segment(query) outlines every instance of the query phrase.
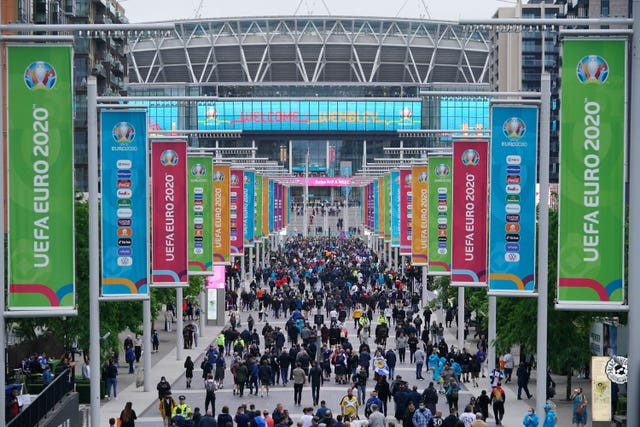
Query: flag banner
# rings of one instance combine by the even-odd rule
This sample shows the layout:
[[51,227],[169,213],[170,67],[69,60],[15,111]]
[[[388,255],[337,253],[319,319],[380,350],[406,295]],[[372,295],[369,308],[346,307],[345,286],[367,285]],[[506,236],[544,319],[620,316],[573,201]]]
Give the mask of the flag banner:
[[381,184],[382,178],[377,178],[373,183],[374,187],[373,196],[373,221],[372,230],[376,236],[382,236],[383,232],[381,226],[382,222],[381,218],[382,214],[382,196],[381,198],[382,185]]
[[[488,141],[477,141],[455,140],[453,144],[453,179],[451,244],[452,248],[451,267],[451,286],[485,286],[487,281],[487,184],[488,162]],[[438,237],[447,235],[450,231],[438,229]]]
[[390,172],[390,201],[391,231],[391,243],[393,247],[400,247],[400,224],[401,220],[400,215],[400,170],[396,170]]
[[558,282],[557,307],[575,308],[579,305],[601,310],[617,310],[624,301],[624,237],[625,229],[624,186],[626,139],[626,94],[627,44],[623,39],[564,39],[562,44],[564,69],[561,89],[560,184],[558,253]]
[[186,169],[187,161],[186,148],[188,143],[184,140],[151,140],[152,222],[152,286],[188,286],[187,227],[187,198]]
[[212,260],[213,256],[212,235],[212,181],[211,177],[212,169],[212,157],[189,157],[187,161],[188,189],[187,211],[188,241],[188,262],[189,274],[198,275],[204,274],[208,275],[212,274]]
[[427,266],[429,258],[429,185],[428,166],[424,165],[413,165],[411,172],[412,217],[411,240],[411,264],[414,266]]
[[262,237],[262,228],[263,220],[262,222],[263,202],[263,176],[256,174],[254,183],[255,189],[255,201],[254,206],[255,214],[254,218],[255,223],[254,234],[254,242],[260,241]]
[[411,241],[412,223],[412,209],[413,205],[412,188],[412,177],[410,169],[402,169],[400,172],[400,249],[400,255],[406,255],[410,256],[412,253]]
[[492,135],[491,139],[490,196],[489,243],[489,292],[533,292],[535,287],[536,231],[536,195],[538,106],[496,105],[491,108]]
[[452,202],[452,159],[449,155],[445,157],[430,157],[427,178],[429,182],[428,195],[428,234],[429,238],[428,247],[428,275],[447,275],[451,274]]
[[218,164],[214,164],[212,180],[213,184],[213,251],[213,265],[226,265],[230,264],[230,174],[230,165]]
[[75,291],[74,196],[73,159],[73,105],[72,50],[70,46],[42,46],[7,46],[7,129],[8,147],[7,170],[8,254],[8,309],[48,311],[76,309]]
[[117,298],[148,295],[148,281],[149,261],[148,256],[149,236],[147,174],[147,158],[146,113],[142,111],[102,111],[101,116],[101,193],[102,197],[101,212],[102,296]]
[[269,201],[267,205],[268,213],[268,231],[267,235],[273,233],[275,229],[275,219],[277,207],[277,201],[275,197],[276,196],[275,191],[274,181],[271,179],[269,179],[267,189],[268,187],[268,197]]
[[386,242],[391,242],[391,193],[390,195],[391,187],[391,182],[390,174],[386,174],[383,178],[383,203],[384,207],[383,224],[383,235]]
[[261,208],[262,212],[261,216],[262,224],[261,228],[262,234],[261,232],[262,239],[266,239],[269,235],[270,232],[269,227],[269,222],[270,210],[272,207],[272,196],[269,190],[269,184],[271,180],[267,177],[262,176],[262,201]]
[[255,230],[255,171],[244,171],[244,184],[243,188],[244,192],[243,201],[243,214],[242,218],[244,237],[244,247],[253,247],[255,236],[254,234]]
[[232,255],[242,255],[244,250],[244,215],[243,211],[244,207],[244,171],[239,169],[231,169],[230,199],[230,247]]
[[290,207],[289,203],[290,197],[290,188],[288,187],[284,187],[283,198],[283,227],[287,227],[289,222],[289,217]]

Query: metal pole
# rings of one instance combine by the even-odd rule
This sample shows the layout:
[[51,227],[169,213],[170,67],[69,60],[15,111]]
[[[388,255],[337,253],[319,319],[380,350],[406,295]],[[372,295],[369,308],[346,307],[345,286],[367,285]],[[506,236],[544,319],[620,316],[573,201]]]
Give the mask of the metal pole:
[[240,269],[241,267],[240,275],[240,279],[242,283],[244,283],[246,279],[245,270],[245,265],[244,248],[243,251],[241,258],[241,264]]
[[93,372],[90,376],[90,393],[91,427],[99,427],[102,423],[100,412],[100,374],[101,370],[100,349],[100,337],[99,296],[100,290],[99,237],[98,186],[99,181],[98,166],[99,159],[98,155],[97,84],[95,76],[88,76],[87,81],[87,127],[88,159],[89,221],[89,306],[90,322],[89,326],[90,336],[90,362]]
[[288,171],[290,175],[292,175],[293,159],[293,151],[292,140],[289,140],[288,143],[289,158],[288,159]]
[[548,296],[548,250],[549,206],[548,200],[549,196],[549,173],[550,127],[550,97],[551,85],[549,73],[543,73],[541,77],[541,93],[540,123],[539,170],[540,198],[539,207],[538,260],[538,293],[537,364],[536,379],[537,383],[536,392],[536,409],[539,414],[545,414],[543,407],[546,401],[547,344]]
[[[627,387],[627,398],[629,402],[636,402],[640,401],[640,381],[638,375],[640,371],[640,334],[638,330],[640,323],[640,263],[634,262],[629,262],[628,293],[629,314],[628,312],[629,337],[628,368],[631,373]],[[638,118],[640,114],[640,79],[637,75],[640,70],[640,0],[633,0],[633,30],[632,43],[630,112],[628,116],[632,119],[630,125],[630,144],[628,165],[635,165],[640,158],[640,148],[636,145],[640,138],[640,122]],[[640,213],[640,167],[629,167],[629,254],[639,253],[640,247],[640,225],[638,221]],[[627,407],[627,416],[629,420],[640,420],[640,406],[632,403]]]
[[464,346],[464,317],[465,309],[464,311],[465,301],[465,288],[461,286],[458,289],[458,306],[457,333],[458,349],[461,350]]
[[184,328],[183,321],[183,308],[182,304],[183,300],[183,291],[182,287],[176,287],[176,318],[177,316],[176,331],[177,336],[176,343],[176,360],[182,360],[182,351],[184,346],[183,329]]
[[[427,274],[427,266],[422,266],[422,302],[423,306],[427,304],[428,303],[428,299],[427,294],[428,288],[427,283],[428,285]],[[425,327],[428,327],[430,325],[425,324]]]
[[[207,304],[206,297],[207,290],[204,290],[200,292],[200,305],[199,328],[199,337],[204,337],[204,331],[206,324],[206,318],[205,313],[206,313],[205,309]],[[206,284],[206,279],[205,282]]]
[[145,299],[142,304],[143,314],[143,341],[144,345],[143,350],[143,375],[144,383],[143,390],[147,392],[151,391],[151,349],[152,348],[151,343],[151,304],[150,299]]
[[489,315],[488,334],[487,341],[488,339],[487,364],[489,370],[495,367],[496,359],[495,341],[496,337],[496,322],[497,300],[496,296],[489,296],[488,307]]
[[249,280],[252,280],[253,276],[254,278],[253,269],[253,248],[251,245],[248,249],[249,253]]

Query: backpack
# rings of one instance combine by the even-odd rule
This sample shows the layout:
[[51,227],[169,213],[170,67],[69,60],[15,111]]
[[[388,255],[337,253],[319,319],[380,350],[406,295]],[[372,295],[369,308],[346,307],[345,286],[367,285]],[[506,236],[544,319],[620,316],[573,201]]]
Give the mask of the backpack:
[[216,387],[217,389],[217,383],[216,385],[215,381],[211,381],[207,380],[206,382],[205,380],[205,389],[207,393],[211,393],[211,394],[215,393]]
[[502,401],[502,393],[498,388],[494,388],[493,392],[493,397],[495,401],[500,402]]

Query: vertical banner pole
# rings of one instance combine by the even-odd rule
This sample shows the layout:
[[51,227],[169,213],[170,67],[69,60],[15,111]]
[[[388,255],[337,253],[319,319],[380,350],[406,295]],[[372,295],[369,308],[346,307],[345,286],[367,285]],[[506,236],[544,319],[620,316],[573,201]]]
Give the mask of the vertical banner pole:
[[143,300],[142,308],[143,312],[143,339],[144,345],[143,350],[143,365],[144,369],[143,374],[143,391],[147,392],[151,391],[151,368],[152,370],[151,361],[151,333],[152,335],[151,326],[151,303],[150,298]]
[[100,256],[98,200],[98,184],[99,176],[98,171],[99,159],[98,155],[97,112],[97,84],[95,76],[89,76],[87,80],[87,91],[88,161],[89,219],[89,292],[90,336],[90,362],[93,367],[94,375],[90,375],[90,391],[91,427],[99,427],[102,423],[100,412],[100,333],[99,318],[100,267],[99,256]]
[[488,331],[488,338],[487,365],[489,370],[495,368],[496,358],[495,339],[496,339],[497,297],[493,296],[489,296],[488,305],[489,316]]
[[248,280],[251,281],[254,274],[253,271],[253,246],[250,246],[248,249],[249,267],[249,271],[248,276],[249,274]]
[[[428,303],[427,290],[428,292],[427,267],[428,266],[423,266],[421,267],[422,271],[422,303],[423,307]],[[429,327],[430,326],[425,323],[425,327]]]
[[[638,330],[640,323],[640,263],[634,262],[629,262],[628,297],[629,311],[628,315],[629,335],[629,344],[628,361],[629,371],[635,373],[629,378],[636,379],[627,382],[627,397],[629,402],[640,402],[640,382],[637,377],[640,370],[640,334]],[[636,165],[636,161],[640,160],[640,148],[636,145],[640,138],[640,121],[636,119],[640,114],[640,79],[637,74],[640,70],[640,12],[640,0],[633,0],[633,7],[636,12],[633,16],[633,24],[631,70],[631,83],[630,112],[629,117],[633,118],[630,124],[630,140],[635,143],[630,145],[629,160],[628,165]],[[629,254],[636,254],[640,249],[640,167],[629,167]],[[632,404],[627,407],[627,416],[629,420],[640,419],[640,406]]]
[[[5,222],[4,211],[4,207],[0,211],[0,236],[2,236],[2,243],[0,246],[0,271],[2,275],[0,279],[0,344],[6,346],[6,338],[5,319],[4,314],[6,306],[5,291],[6,287],[5,278],[5,237],[6,231],[4,227]],[[4,133],[3,123],[7,113],[2,112],[0,118],[0,166],[4,168],[5,163],[4,154],[5,141],[3,137]],[[0,356],[0,387],[6,387],[6,353],[2,349]],[[2,56],[4,55],[5,51],[4,43],[0,43],[0,106],[4,98],[4,94],[3,90],[5,83],[2,72],[3,66]],[[5,169],[0,170],[0,200],[2,207],[6,206],[5,194],[4,177]],[[0,410],[0,425],[5,425],[5,412]]]
[[176,343],[176,360],[182,360],[182,350],[184,346],[183,329],[184,328],[183,321],[183,287],[176,287],[176,318],[177,316],[176,331],[177,336]]
[[458,309],[457,330],[458,350],[461,351],[464,346],[464,324],[465,318],[464,316],[465,312],[464,308],[465,304],[465,288],[461,285],[458,289]]
[[547,344],[548,292],[548,240],[549,218],[549,178],[550,122],[550,91],[551,83],[549,74],[544,73],[541,78],[541,99],[540,122],[539,151],[539,179],[540,189],[538,247],[538,317],[537,340],[536,405],[537,413],[545,414],[543,407],[546,401]]
[[200,303],[199,329],[199,337],[204,337],[204,331],[206,324],[206,311],[207,303],[206,294],[206,290],[202,290],[199,295]]

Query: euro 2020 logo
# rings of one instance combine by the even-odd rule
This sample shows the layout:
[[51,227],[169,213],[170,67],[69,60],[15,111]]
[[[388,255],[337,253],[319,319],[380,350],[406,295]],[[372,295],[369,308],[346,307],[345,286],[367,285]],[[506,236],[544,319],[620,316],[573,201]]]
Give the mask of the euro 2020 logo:
[[604,84],[609,75],[609,66],[605,59],[597,55],[587,55],[580,60],[577,66],[577,78],[581,83],[590,84],[594,83],[597,84]]
[[129,144],[134,141],[136,135],[136,131],[134,127],[130,122],[122,122],[116,123],[112,130],[112,136],[115,142],[121,145]]
[[32,63],[25,69],[24,78],[25,85],[30,89],[34,90],[43,89],[50,90],[55,86],[57,79],[57,74],[54,68],[49,63],[42,61],[37,61]]
[[504,136],[510,140],[518,140],[524,137],[526,130],[526,126],[524,121],[518,117],[511,117],[503,123],[502,129]]
[[418,175],[417,179],[419,183],[424,183],[428,181],[428,175],[426,172],[422,172]]
[[199,163],[196,164],[191,167],[191,171],[192,175],[197,177],[201,177],[206,175],[206,168],[203,164]]
[[173,150],[169,149],[163,151],[160,157],[161,164],[164,166],[173,166],[177,165],[179,161],[179,157],[178,154]]
[[479,153],[476,150],[472,149],[467,149],[462,153],[461,160],[464,166],[475,166],[479,163],[480,159]]
[[213,182],[223,182],[224,180],[224,173],[220,171],[215,171],[214,174],[213,178]]
[[436,166],[435,171],[435,175],[439,177],[442,177],[447,176],[450,174],[450,170],[447,164],[441,163]]

